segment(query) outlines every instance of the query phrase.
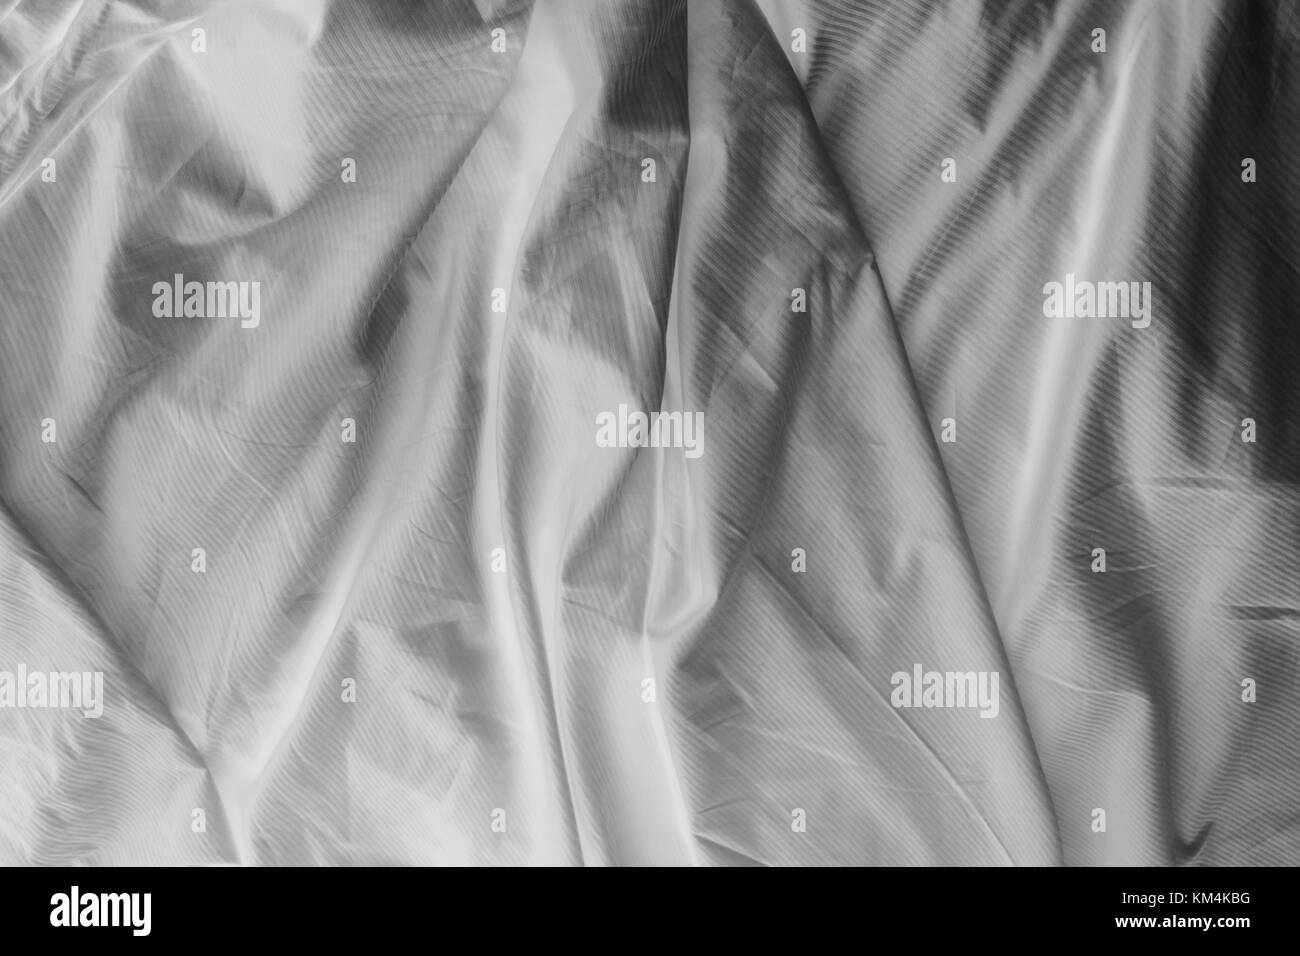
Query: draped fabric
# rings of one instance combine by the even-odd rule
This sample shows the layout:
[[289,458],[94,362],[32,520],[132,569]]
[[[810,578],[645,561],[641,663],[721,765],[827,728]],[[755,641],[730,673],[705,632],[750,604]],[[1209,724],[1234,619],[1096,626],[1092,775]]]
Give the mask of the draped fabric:
[[[1300,779],[1300,333],[1295,326],[1300,245],[1294,0],[986,0],[972,3],[768,0],[367,0],[7,0],[0,9],[0,861],[6,864],[1065,865],[1295,864],[1300,858],[1295,795]],[[102,674],[101,714],[33,697],[29,674]]]

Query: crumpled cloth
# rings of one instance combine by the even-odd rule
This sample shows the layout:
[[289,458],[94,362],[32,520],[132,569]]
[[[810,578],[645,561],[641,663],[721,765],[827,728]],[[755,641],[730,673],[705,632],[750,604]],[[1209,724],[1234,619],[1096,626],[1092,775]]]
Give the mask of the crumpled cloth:
[[[1156,865],[1300,863],[1295,794],[1300,778],[1300,474],[1296,2],[1124,0],[929,2],[726,0],[476,2],[8,0],[0,11],[0,667],[104,673],[103,715],[0,707],[0,862],[8,864],[761,864]],[[1151,323],[1044,315],[1043,287],[1064,277],[1151,282]],[[1001,675],[999,712],[894,706],[891,675],[918,667]],[[702,449],[597,445],[596,417],[620,408],[704,413]],[[260,282],[261,320],[154,314],[155,282]]]

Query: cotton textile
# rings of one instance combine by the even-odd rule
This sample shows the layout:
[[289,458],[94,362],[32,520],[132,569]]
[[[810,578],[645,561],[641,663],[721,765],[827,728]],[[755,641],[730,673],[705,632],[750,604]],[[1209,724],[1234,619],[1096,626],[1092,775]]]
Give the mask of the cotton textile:
[[[1050,865],[1294,864],[1299,862],[1300,352],[1295,2],[1156,0],[924,3],[580,0],[403,2],[9,0],[0,11],[0,672],[102,672],[103,711],[0,706],[0,864]],[[996,715],[963,706],[898,706],[896,675],[998,674]],[[1046,287],[1148,282],[1149,325],[1100,306],[1049,315]],[[631,414],[703,413],[698,444],[637,445]]]

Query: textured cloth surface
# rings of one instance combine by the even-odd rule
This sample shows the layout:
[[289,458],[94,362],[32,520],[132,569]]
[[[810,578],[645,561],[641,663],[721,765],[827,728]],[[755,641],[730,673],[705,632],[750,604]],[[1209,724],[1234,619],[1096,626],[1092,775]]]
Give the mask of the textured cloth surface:
[[[965,3],[579,0],[406,2],[9,0],[0,11],[0,672],[102,672],[102,713],[0,705],[0,864],[1296,864],[1300,776],[1300,337],[1295,306],[1300,243],[1295,2],[993,1]],[[915,670],[999,675],[997,708],[898,706],[895,677]],[[1146,282],[1149,317],[1048,315],[1048,284]],[[598,423],[631,411],[703,414],[697,446],[603,447]],[[187,282],[231,288],[227,309],[188,303]]]

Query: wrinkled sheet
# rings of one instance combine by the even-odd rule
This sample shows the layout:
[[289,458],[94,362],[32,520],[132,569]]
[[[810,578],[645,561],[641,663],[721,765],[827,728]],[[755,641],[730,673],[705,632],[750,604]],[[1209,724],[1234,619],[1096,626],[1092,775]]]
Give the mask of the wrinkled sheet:
[[[0,862],[8,864],[1272,864],[1300,862],[1300,759],[1297,234],[1295,2],[995,1],[960,3],[570,0],[439,2],[8,0],[0,11],[0,670],[103,672],[103,714],[0,707]],[[1044,285],[1067,276],[1151,282],[1151,323],[1044,315]],[[915,668],[1001,675],[999,711],[894,706],[891,675]],[[595,422],[620,408],[704,413],[700,447],[601,447]],[[155,282],[260,282],[260,319],[157,314]]]

